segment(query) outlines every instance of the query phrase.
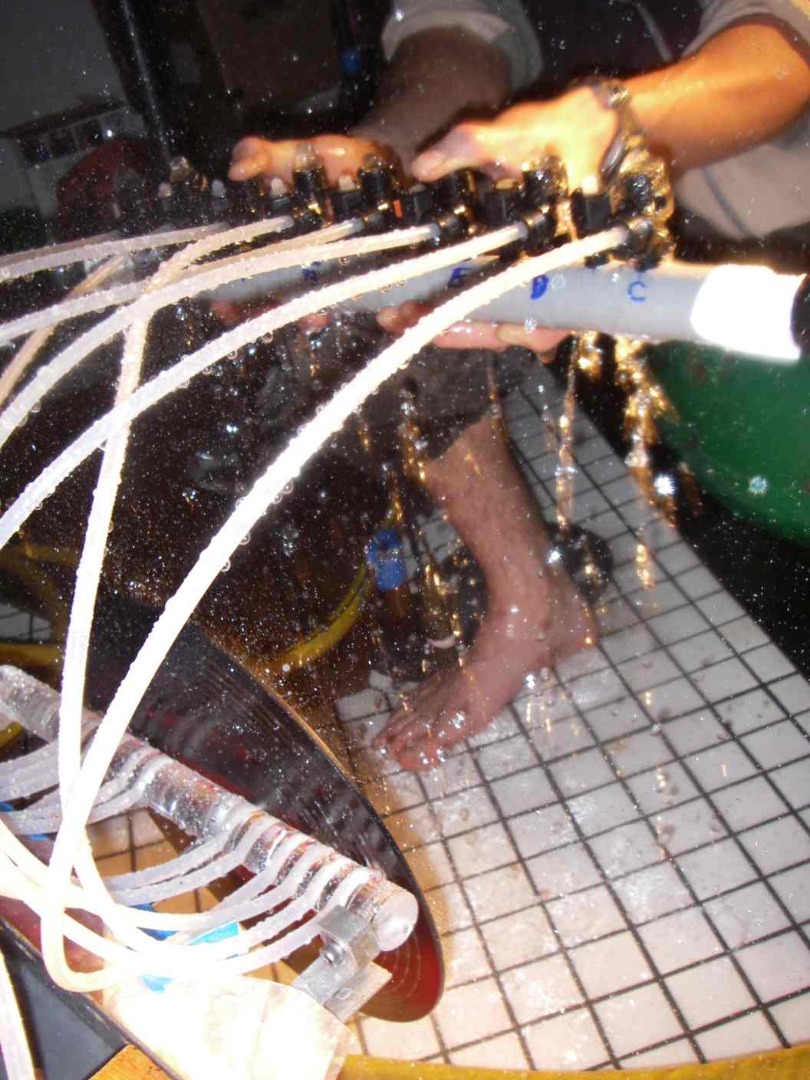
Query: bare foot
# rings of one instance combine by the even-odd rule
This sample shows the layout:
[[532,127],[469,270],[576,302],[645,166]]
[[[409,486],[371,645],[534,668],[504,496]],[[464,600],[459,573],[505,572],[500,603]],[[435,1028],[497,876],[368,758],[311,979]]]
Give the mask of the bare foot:
[[416,771],[437,766],[454,745],[484,729],[519,691],[526,676],[596,641],[596,632],[591,615],[569,578],[563,573],[548,573],[542,578],[535,578],[530,587],[521,592],[519,604],[491,609],[479,630],[463,667],[437,673],[420,686],[411,700],[404,704],[375,742],[377,748],[392,754],[404,768]]

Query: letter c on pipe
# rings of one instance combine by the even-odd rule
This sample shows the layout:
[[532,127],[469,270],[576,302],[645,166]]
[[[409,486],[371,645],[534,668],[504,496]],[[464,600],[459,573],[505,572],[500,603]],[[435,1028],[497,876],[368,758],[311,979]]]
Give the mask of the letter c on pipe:
[[647,298],[646,293],[647,287],[646,282],[640,279],[636,279],[629,284],[627,288],[627,295],[630,300],[637,303],[645,302]]

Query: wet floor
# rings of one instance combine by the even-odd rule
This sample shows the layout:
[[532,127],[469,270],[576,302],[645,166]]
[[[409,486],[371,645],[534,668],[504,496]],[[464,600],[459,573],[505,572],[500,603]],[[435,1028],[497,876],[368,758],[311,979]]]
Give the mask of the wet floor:
[[[363,1047],[375,1055],[508,1068],[615,1068],[714,1059],[787,1045],[810,1039],[810,685],[703,563],[691,546],[650,507],[611,448],[583,415],[575,421],[576,495],[573,520],[608,540],[614,559],[613,578],[600,606],[601,644],[568,660],[517,698],[486,731],[459,747],[442,769],[419,776],[398,771],[396,764],[365,749],[386,720],[394,700],[381,681],[340,703],[358,771],[425,891],[443,937],[449,985],[435,1013],[417,1024],[399,1025],[365,1019],[358,1026]],[[542,372],[506,403],[510,430],[520,462],[547,514],[551,514],[558,457],[543,418],[561,406],[561,389]],[[436,519],[426,529],[440,557],[454,542],[451,529]],[[643,588],[636,559],[639,540],[650,549],[653,588]]]
[[[721,585],[689,544],[652,510],[603,436],[579,413],[574,422],[575,492],[573,519],[609,542],[615,569],[599,609],[601,644],[570,659],[526,689],[486,731],[459,747],[442,769],[416,777],[364,748],[384,723],[394,701],[383,680],[340,703],[358,775],[406,856],[428,899],[442,936],[448,973],[446,994],[431,1017],[406,1025],[364,1019],[356,1026],[364,1050],[376,1055],[509,1068],[614,1068],[713,1059],[810,1039],[810,685],[762,629]],[[562,390],[539,367],[523,391],[513,394],[505,406],[517,455],[548,517],[552,514],[558,458],[547,420],[562,409]],[[106,873],[146,866],[167,858],[166,842],[144,814],[110,824],[98,838],[97,854]],[[0,623],[4,638],[34,639],[48,630],[10,609]],[[448,525],[434,518],[424,530],[439,560],[456,542]],[[644,588],[639,573],[639,541],[649,549],[652,588]],[[213,899],[206,892],[183,902],[205,908]]]

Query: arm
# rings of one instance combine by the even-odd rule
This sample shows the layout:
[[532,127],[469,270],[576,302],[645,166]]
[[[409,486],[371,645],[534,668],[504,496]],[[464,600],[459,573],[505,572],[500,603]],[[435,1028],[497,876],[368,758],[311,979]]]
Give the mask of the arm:
[[398,48],[382,82],[378,100],[371,112],[353,132],[357,136],[385,144],[396,152],[404,168],[408,168],[418,148],[468,111],[479,113],[495,112],[509,97],[511,87],[508,60],[499,49],[460,27],[438,27],[409,36]]
[[[675,64],[627,81],[637,117],[653,144],[661,149],[677,171],[716,161],[769,140],[795,121],[810,101],[810,65],[801,51],[775,26],[761,21],[731,26],[708,41],[696,53]],[[614,136],[617,120],[587,87],[580,87],[547,102],[514,106],[490,123],[461,124],[414,162],[413,172],[422,180],[431,180],[462,166],[491,167],[493,162],[500,162],[499,173],[516,173],[534,153],[547,148],[566,160],[572,187],[598,174],[600,163]]]
[[[493,112],[506,101],[510,91],[509,62],[501,50],[460,27],[436,27],[408,36],[398,48],[384,77],[377,104],[363,122],[348,135],[322,135],[311,140],[323,163],[331,183],[345,173],[355,173],[366,154],[380,147],[390,147],[407,171],[419,145],[439,134],[465,111]],[[242,139],[234,148],[229,176],[233,180],[245,180],[257,176],[279,176],[289,183],[298,140],[269,141],[255,136]]]

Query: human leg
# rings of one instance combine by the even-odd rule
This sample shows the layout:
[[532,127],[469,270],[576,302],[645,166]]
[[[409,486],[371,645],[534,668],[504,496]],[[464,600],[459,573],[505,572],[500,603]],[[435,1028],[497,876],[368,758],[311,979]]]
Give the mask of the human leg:
[[594,641],[595,633],[590,614],[568,576],[548,565],[550,542],[533,497],[511,457],[499,420],[491,410],[464,431],[445,453],[427,464],[424,480],[434,502],[447,516],[480,565],[487,581],[488,611],[462,667],[438,673],[421,685],[412,700],[395,714],[377,744],[395,756],[405,768],[418,769],[434,766],[453,745],[483,729],[519,690],[527,674],[536,671]]

